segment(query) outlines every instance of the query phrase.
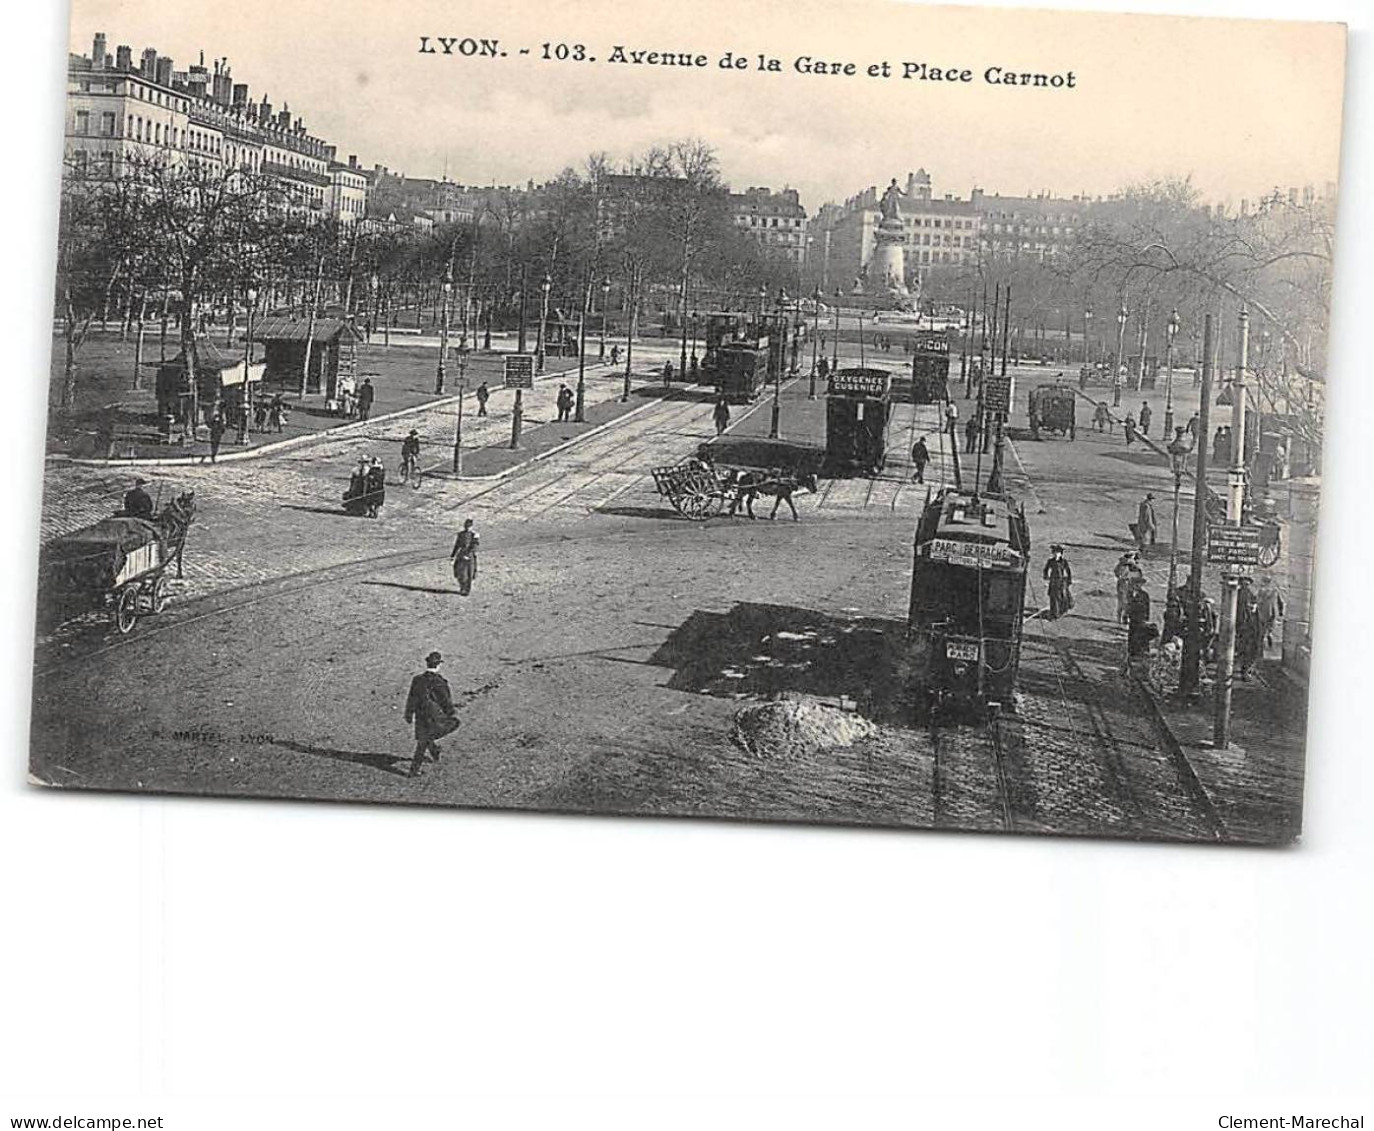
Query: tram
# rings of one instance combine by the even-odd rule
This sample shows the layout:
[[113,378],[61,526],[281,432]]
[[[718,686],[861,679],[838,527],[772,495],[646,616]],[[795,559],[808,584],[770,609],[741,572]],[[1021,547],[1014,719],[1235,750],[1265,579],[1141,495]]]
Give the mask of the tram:
[[981,495],[947,487],[926,501],[918,524],[915,543],[907,640],[909,668],[919,710],[930,718],[947,710],[981,716],[1000,709],[1014,709],[1030,539],[1024,508],[1008,496]]
[[917,404],[929,404],[948,399],[947,384],[950,364],[948,335],[944,332],[920,331],[915,335],[912,365],[912,403]]

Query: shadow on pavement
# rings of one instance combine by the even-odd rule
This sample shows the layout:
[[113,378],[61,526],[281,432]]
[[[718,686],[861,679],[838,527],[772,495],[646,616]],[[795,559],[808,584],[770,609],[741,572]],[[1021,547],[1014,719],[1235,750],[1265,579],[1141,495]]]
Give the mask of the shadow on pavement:
[[595,507],[595,513],[623,517],[642,518],[666,520],[689,521],[669,507],[611,506]]
[[311,506],[299,504],[283,503],[279,505],[284,509],[289,509],[302,512],[341,517],[354,517],[341,508],[331,508]]
[[296,752],[325,758],[336,761],[360,765],[398,776],[408,776],[397,767],[398,762],[409,764],[413,761],[409,755],[401,756],[385,754],[344,751],[330,748],[313,746],[288,740],[276,739],[272,744]]
[[740,603],[726,613],[696,611],[674,631],[647,662],[674,670],[666,686],[674,690],[730,698],[744,695],[766,697],[790,691],[834,700],[845,694],[856,700],[864,714],[876,720],[899,722],[910,720],[902,674],[906,625],[901,621],[863,617],[845,618],[788,606]]
[[392,588],[414,592],[428,593],[440,595],[458,595],[458,589],[439,588],[384,581],[369,580],[361,582],[364,585]]

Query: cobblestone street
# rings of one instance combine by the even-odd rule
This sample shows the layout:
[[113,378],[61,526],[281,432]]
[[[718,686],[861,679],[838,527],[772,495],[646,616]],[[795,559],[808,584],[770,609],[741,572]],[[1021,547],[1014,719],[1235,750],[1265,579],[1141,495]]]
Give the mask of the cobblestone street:
[[[1124,521],[1146,486],[1164,492],[1169,470],[1152,452],[1125,452],[1120,437],[1080,429],[1078,440],[1010,441],[1007,484],[1026,504],[1035,543],[1017,710],[985,725],[919,726],[902,671],[913,528],[928,489],[952,478],[953,464],[934,406],[897,405],[890,427],[888,462],[877,478],[830,480],[797,499],[801,522],[722,517],[685,523],[655,491],[651,469],[683,459],[714,433],[710,396],[641,382],[631,403],[603,425],[565,426],[548,419],[553,389],[543,383],[526,408],[530,461],[506,473],[453,480],[447,469],[457,411],[453,401],[282,453],[229,465],[156,470],[163,492],[194,487],[201,507],[173,608],[120,641],[82,628],[39,644],[41,761],[60,784],[536,808],[689,814],[1196,840],[1264,839],[1276,815],[1295,812],[1301,785],[1300,734],[1282,740],[1259,774],[1203,755],[1173,737],[1141,685],[1120,675],[1125,630],[1116,623],[1111,564],[1129,540]],[[854,745],[770,762],[729,740],[739,707],[780,695],[859,704],[876,729]],[[418,782],[404,776],[410,757],[398,707],[415,658],[436,645],[445,653],[464,723],[461,743]],[[427,475],[420,489],[391,485],[379,520],[346,518],[335,503],[357,458],[374,453],[391,462],[410,427],[423,437]],[[48,507],[72,527],[109,512],[128,482],[128,473],[59,463],[50,469]],[[1044,619],[1040,562],[1050,541],[1065,543],[1077,576],[1075,612],[1058,622]],[[445,565],[452,532],[468,517],[483,535],[482,573],[472,599],[459,600]],[[509,440],[509,396],[482,419],[466,404],[463,439],[474,464]],[[816,427],[804,377],[782,386],[783,436]],[[588,411],[621,397],[622,375],[595,368],[587,376]],[[194,707],[148,702],[123,710],[136,685],[177,684]],[[61,713],[74,696],[99,702],[104,737]],[[732,432],[766,436],[769,396],[734,417]],[[926,435],[934,457],[924,484],[914,483],[908,455],[913,436]],[[1157,553],[1146,564],[1153,582],[1164,568]],[[963,456],[966,485],[980,461]]]

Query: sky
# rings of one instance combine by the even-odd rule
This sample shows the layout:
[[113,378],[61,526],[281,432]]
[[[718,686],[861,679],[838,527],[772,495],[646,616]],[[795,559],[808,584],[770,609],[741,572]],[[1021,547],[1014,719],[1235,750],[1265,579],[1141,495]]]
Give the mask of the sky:
[[[797,187],[808,210],[924,167],[938,196],[971,191],[1103,195],[1156,177],[1189,176],[1208,199],[1237,201],[1274,188],[1337,180],[1345,43],[1342,25],[933,6],[896,0],[699,0],[690,4],[657,0],[512,0],[504,5],[458,0],[179,0],[72,0],[71,50],[88,55],[93,32],[105,31],[109,46],[155,47],[183,69],[200,55],[228,58],[235,80],[302,117],[311,132],[370,165],[470,184],[541,181],[601,150],[615,161],[677,138],[698,137],[713,145],[732,186]],[[611,62],[616,47],[706,58],[704,67]],[[1058,89],[987,82],[987,68],[1062,77]],[[901,77],[906,63],[968,75],[970,82]],[[582,47],[589,59],[544,60],[544,44]],[[462,56],[459,43],[495,40],[498,57]],[[855,69],[853,74],[798,70],[802,58]],[[778,60],[779,72],[761,69],[759,55]],[[719,66],[727,51],[747,68]],[[443,55],[439,36],[453,41],[452,54]],[[421,53],[422,36],[436,51]]]

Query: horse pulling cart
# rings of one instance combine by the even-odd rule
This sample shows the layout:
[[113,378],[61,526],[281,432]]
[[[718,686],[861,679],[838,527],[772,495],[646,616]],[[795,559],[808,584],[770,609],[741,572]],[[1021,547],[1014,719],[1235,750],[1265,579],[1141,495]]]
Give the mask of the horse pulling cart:
[[185,539],[194,515],[194,494],[181,495],[153,518],[119,514],[53,540],[43,547],[40,557],[39,611],[49,629],[85,614],[106,614],[120,635],[131,632],[140,615],[161,613],[168,602],[165,572],[174,561],[180,578]]
[[786,501],[795,519],[799,517],[791,496],[798,490],[815,491],[824,452],[817,449],[775,441],[725,438],[700,445],[697,455],[677,465],[651,469],[656,489],[679,514],[692,521],[702,521],[725,512],[732,516],[743,506],[747,515],[754,519],[753,502],[760,496],[773,496],[774,504],[770,518],[774,518],[780,505]]

